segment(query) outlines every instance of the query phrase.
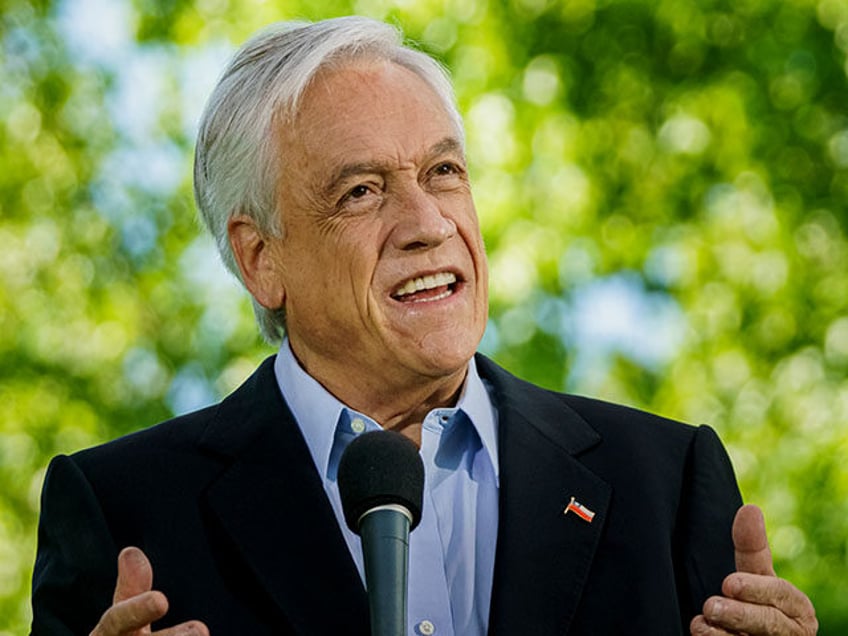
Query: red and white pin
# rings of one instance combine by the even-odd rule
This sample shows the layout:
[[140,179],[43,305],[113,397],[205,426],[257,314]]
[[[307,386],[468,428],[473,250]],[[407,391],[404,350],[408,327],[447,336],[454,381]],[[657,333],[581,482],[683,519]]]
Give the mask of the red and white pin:
[[566,507],[563,512],[564,515],[572,512],[585,521],[591,523],[595,515],[595,513],[580,503],[572,495],[570,502]]

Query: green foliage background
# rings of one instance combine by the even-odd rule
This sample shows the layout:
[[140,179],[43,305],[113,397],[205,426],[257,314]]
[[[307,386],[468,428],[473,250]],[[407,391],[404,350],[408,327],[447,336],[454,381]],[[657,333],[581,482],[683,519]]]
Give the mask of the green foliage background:
[[731,452],[745,498],[764,507],[778,571],[813,596],[825,634],[848,634],[848,378],[848,65],[848,4],[842,0],[322,0],[133,0],[2,0],[0,83],[0,635],[25,633],[40,487],[48,459],[137,429],[227,393],[270,351],[258,339],[244,294],[224,274],[195,219],[190,184],[192,137],[197,114],[227,54],[252,32],[271,21],[359,13],[393,21],[452,70],[465,119],[475,192],[492,268],[492,320],[482,348],[514,372],[547,386],[598,395],[718,429]]

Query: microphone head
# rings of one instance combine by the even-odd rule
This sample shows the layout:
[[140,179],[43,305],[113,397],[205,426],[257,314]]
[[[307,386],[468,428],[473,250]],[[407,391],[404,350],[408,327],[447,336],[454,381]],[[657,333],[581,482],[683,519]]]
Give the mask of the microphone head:
[[416,446],[412,441],[401,434],[393,431],[372,431],[361,435],[352,441],[345,450],[340,460],[338,471],[338,485],[346,523],[353,532],[359,533],[359,521],[364,514],[375,507],[392,504],[403,506],[412,514],[411,530],[417,526],[421,518],[424,481],[424,467]]

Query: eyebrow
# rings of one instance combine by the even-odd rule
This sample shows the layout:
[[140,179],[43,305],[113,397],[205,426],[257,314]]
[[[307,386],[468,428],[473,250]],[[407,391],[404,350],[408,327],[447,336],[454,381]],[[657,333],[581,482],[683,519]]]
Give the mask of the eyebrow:
[[[325,196],[333,195],[340,183],[352,176],[369,173],[384,173],[387,169],[387,165],[383,162],[359,162],[344,164],[332,173],[323,189]],[[428,158],[446,154],[457,154],[464,156],[463,144],[455,137],[447,137],[432,145],[424,155]]]

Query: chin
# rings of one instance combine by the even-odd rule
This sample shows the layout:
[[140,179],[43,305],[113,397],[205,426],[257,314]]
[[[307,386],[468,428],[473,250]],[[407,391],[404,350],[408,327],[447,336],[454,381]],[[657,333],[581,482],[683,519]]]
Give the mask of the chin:
[[473,338],[468,333],[458,337],[455,331],[442,338],[436,336],[427,338],[419,344],[418,357],[422,367],[430,369],[432,376],[447,376],[464,369],[468,362],[475,353],[479,338]]

